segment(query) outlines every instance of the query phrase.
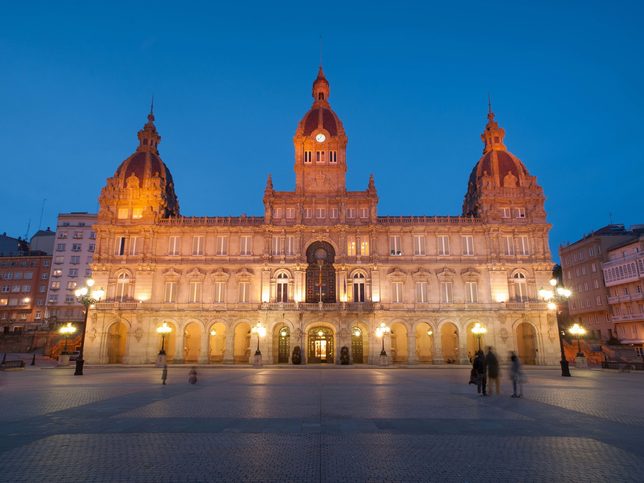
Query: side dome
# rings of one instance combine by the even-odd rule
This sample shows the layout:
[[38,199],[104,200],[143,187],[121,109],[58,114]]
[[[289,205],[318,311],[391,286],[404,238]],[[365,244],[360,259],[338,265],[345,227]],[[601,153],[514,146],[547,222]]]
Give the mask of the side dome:
[[164,217],[179,216],[179,204],[175,193],[173,178],[168,168],[159,156],[158,147],[161,138],[156,129],[154,122],[154,116],[151,110],[147,122],[138,133],[139,145],[134,153],[122,162],[117,169],[113,177],[109,179],[101,194],[100,201],[101,208],[98,212],[105,212],[105,216],[109,219],[115,216],[119,219],[151,219],[155,217]]

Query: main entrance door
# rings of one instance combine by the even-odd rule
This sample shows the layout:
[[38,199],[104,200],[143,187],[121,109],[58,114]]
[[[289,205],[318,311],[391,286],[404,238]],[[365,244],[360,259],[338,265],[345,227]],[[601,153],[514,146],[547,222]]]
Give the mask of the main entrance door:
[[308,345],[309,349],[308,354],[308,363],[334,363],[334,348],[333,333],[331,329],[324,327],[316,327],[309,330],[308,337]]

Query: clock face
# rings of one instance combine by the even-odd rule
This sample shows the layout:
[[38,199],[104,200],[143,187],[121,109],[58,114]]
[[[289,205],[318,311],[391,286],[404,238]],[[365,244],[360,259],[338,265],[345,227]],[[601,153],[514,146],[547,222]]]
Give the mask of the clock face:
[[318,133],[315,137],[316,141],[320,143],[325,141],[326,137],[323,133]]

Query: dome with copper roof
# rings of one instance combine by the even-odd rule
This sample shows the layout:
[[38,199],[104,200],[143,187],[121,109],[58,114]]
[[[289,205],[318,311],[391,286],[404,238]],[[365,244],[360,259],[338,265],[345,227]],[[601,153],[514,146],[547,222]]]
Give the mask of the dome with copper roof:
[[117,169],[113,178],[119,188],[131,187],[133,182],[137,188],[146,188],[152,185],[158,185],[165,200],[167,214],[177,214],[179,210],[178,202],[174,189],[174,182],[169,169],[161,159],[158,150],[158,145],[161,139],[154,123],[155,118],[152,109],[147,117],[148,121],[138,133],[139,145],[134,153],[122,162]]
[[344,128],[341,121],[336,114],[331,108],[328,99],[330,91],[330,86],[324,74],[322,67],[320,66],[318,74],[313,84],[312,93],[314,100],[314,104],[299,123],[295,136],[309,136],[318,131],[323,130],[333,137],[341,136],[345,135]]
[[494,186],[515,187],[520,185],[522,181],[530,176],[525,166],[518,158],[508,151],[506,147],[503,143],[505,132],[503,128],[500,128],[494,118],[494,114],[490,107],[488,115],[488,122],[483,133],[481,135],[484,145],[483,155],[479,160],[471,173],[469,180],[470,184],[475,184],[480,180],[486,177],[490,177]]

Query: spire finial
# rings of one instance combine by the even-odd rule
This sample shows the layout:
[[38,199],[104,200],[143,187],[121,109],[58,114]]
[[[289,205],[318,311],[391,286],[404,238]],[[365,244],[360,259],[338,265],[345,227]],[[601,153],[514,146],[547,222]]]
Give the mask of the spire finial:
[[494,118],[494,114],[492,110],[491,96],[489,92],[488,94],[488,116],[487,116],[489,120],[493,120]]
[[154,115],[153,111],[154,107],[154,96],[153,94],[151,98],[150,111],[148,116],[148,120],[150,121],[154,121]]
[[319,41],[319,65],[321,70],[322,66],[323,62],[322,63],[323,55],[323,39],[322,34],[320,34]]

